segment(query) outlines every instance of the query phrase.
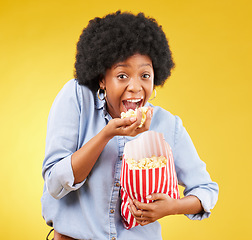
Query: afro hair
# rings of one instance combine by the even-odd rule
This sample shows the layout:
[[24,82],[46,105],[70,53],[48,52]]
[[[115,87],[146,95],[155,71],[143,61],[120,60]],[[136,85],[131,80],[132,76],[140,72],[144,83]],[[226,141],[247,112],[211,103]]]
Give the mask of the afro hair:
[[152,61],[155,75],[154,82],[155,86],[163,85],[166,80],[171,74],[171,70],[174,66],[172,56],[167,39],[162,29],[162,26],[159,26],[155,19],[146,17],[142,12],[136,15],[126,12],[117,11],[116,13],[106,15],[104,18],[95,18],[89,21],[88,26],[83,31],[77,44],[77,49],[75,65],[75,77],[80,85],[84,85],[93,91],[97,91],[99,88],[99,82],[105,74],[107,69],[111,68],[115,63],[123,61],[136,53],[149,56]]

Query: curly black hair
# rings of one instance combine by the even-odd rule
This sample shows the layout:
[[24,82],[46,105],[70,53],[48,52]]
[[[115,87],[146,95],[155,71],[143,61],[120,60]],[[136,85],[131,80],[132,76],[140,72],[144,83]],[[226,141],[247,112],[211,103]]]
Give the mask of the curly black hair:
[[162,26],[158,25],[155,19],[147,17],[142,13],[135,15],[131,14],[133,13],[117,11],[116,13],[109,14],[102,18],[97,17],[89,21],[88,26],[83,31],[77,44],[77,49],[75,65],[75,77],[80,85],[84,85],[93,91],[99,90],[99,82],[105,74],[107,69],[111,68],[115,63],[120,62],[137,53],[144,55],[148,55],[152,60],[154,71],[154,86],[162,85],[170,75],[174,64],[169,46],[168,41],[162,29]]

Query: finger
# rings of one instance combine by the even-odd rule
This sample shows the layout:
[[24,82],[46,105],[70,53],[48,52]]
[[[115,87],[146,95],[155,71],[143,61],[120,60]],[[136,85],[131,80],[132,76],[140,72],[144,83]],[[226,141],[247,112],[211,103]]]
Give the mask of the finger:
[[117,118],[110,121],[112,121],[114,120],[115,127],[117,131],[116,135],[135,136],[140,133],[149,129],[143,129],[139,128],[140,123],[141,125],[142,114],[141,109],[137,109],[137,116],[135,117],[128,117],[123,119]]
[[152,107],[148,107],[149,117],[151,119],[153,115],[154,108]]
[[152,208],[150,208],[149,203],[143,203],[135,199],[134,198],[133,202],[137,209],[141,209],[143,211],[148,211]]
[[129,196],[127,201],[129,202],[129,208],[131,208],[131,210],[134,206],[135,207],[133,202],[131,198],[129,198]]
[[151,200],[154,201],[159,200],[164,198],[164,194],[162,193],[153,193],[147,196],[146,197],[147,200]]
[[140,217],[135,217],[136,220],[139,224],[144,225],[149,224],[147,223],[153,222],[153,219],[152,218],[147,216],[149,213],[146,211],[142,211],[142,213]]
[[[149,130],[150,126],[153,113],[153,109],[152,107],[148,107],[148,109],[146,113],[146,118],[142,126],[141,127],[137,126],[139,127],[135,130],[139,133],[144,132]],[[141,117],[142,119],[142,116]]]
[[[144,224],[145,225],[151,222],[152,222],[152,220],[150,216],[151,215],[150,212],[146,211],[142,209],[138,209],[134,203],[130,198],[129,201],[129,206],[128,206],[133,217],[136,219],[137,223],[138,223],[142,225]],[[136,201],[138,202],[137,199]]]
[[127,201],[129,202],[129,207],[132,212],[133,213],[137,211],[138,210],[134,204],[131,198],[129,198],[129,196]]
[[142,226],[144,226],[150,223],[151,223],[151,221],[145,220],[143,221],[139,221],[138,223]]
[[138,220],[141,220],[141,217],[143,214],[142,210],[135,208],[137,207],[133,204],[131,205],[130,203],[129,208],[131,213],[134,217],[135,218]]
[[142,116],[142,111],[140,107],[139,109],[138,107],[136,116],[137,118],[137,122],[136,123],[137,127],[141,124]]
[[132,125],[135,121],[136,122],[137,119],[134,117],[128,117],[123,119],[117,118],[116,118],[110,121],[114,121],[115,127],[118,128]]
[[139,127],[138,121],[135,121],[135,122],[128,126],[126,126],[122,128],[121,127],[122,133],[123,135],[134,136],[140,133],[138,130],[138,125]]
[[[131,125],[129,125],[122,127],[119,129],[122,135],[134,136],[140,133],[138,126],[139,126],[141,122],[141,117],[140,119],[138,115],[137,118],[127,118],[131,120],[129,121],[132,121]],[[127,119],[126,117],[125,119]],[[133,121],[134,119],[134,123]]]
[[140,210],[137,211],[141,211],[140,216],[135,215],[137,214],[132,214],[133,216],[139,224],[145,221],[149,221],[151,219],[149,217],[145,216],[145,212]]
[[130,211],[133,216],[136,220],[140,222],[144,221],[149,220],[149,218],[144,216],[144,215],[148,216],[145,214],[147,213],[142,210],[137,208],[133,202],[130,198],[128,198],[129,206]]
[[132,208],[131,207],[130,211],[132,215],[139,224],[143,221],[145,221],[150,220],[148,218],[144,217],[141,211],[142,210],[137,210],[137,212],[134,212]]
[[151,122],[153,114],[153,109],[152,107],[148,107],[148,110],[146,114],[146,119],[142,127],[142,129],[146,131],[147,130],[149,129]]

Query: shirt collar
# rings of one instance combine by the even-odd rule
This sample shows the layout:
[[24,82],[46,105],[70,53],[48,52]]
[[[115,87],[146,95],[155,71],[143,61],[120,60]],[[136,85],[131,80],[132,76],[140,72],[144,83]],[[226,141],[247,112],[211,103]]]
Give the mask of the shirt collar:
[[100,100],[97,95],[98,94],[94,93],[95,99],[95,106],[97,110],[102,110],[102,113],[103,117],[109,121],[112,119],[112,118],[108,112],[107,113],[106,102],[105,100]]
[[106,104],[105,105],[106,102],[104,98],[104,100],[100,100],[97,95],[97,92],[92,93],[94,94],[95,104],[96,109],[102,109]]

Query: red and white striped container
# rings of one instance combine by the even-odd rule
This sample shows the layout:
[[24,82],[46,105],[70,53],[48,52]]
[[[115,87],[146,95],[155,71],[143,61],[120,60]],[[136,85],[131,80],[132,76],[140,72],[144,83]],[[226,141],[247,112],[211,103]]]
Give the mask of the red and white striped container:
[[[140,135],[140,137],[125,144],[124,152],[123,156],[120,180],[121,188],[121,197],[122,201],[121,206],[121,213],[125,228],[128,229],[138,225],[135,219],[130,212],[128,206],[129,205],[128,198],[134,199],[146,203],[152,202],[152,200],[147,200],[145,197],[153,193],[164,193],[175,199],[179,199],[179,194],[178,185],[172,152],[169,144],[165,142],[163,134],[152,131],[148,131]],[[165,167],[146,169],[130,169],[125,159],[131,158],[138,160],[148,157],[152,157],[153,155],[166,157],[167,163]]]

